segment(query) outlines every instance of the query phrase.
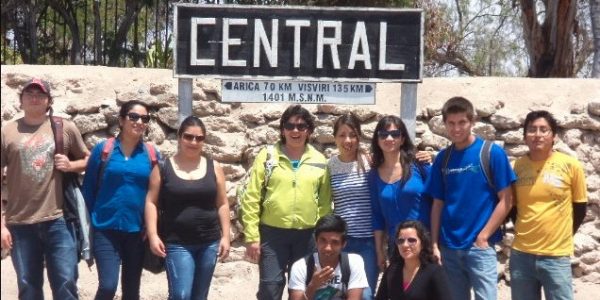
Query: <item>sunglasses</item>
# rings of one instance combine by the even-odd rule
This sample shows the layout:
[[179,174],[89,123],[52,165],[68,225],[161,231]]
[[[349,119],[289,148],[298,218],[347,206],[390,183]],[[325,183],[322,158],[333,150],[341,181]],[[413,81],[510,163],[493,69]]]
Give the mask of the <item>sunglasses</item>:
[[296,129],[299,131],[304,131],[308,129],[308,124],[304,123],[299,123],[295,124],[291,123],[288,122],[283,125],[284,129],[291,131],[295,129]]
[[195,135],[187,133],[183,133],[182,136],[183,139],[189,142],[195,141],[199,143],[205,140],[205,136],[203,135]]
[[24,98],[26,98],[36,100],[44,100],[50,97],[46,94],[42,93],[37,93],[25,92],[22,94]]
[[388,136],[390,136],[394,139],[400,138],[402,135],[401,131],[399,130],[390,130],[392,131],[385,130],[381,130],[377,132],[377,134],[379,139],[387,139]]
[[407,241],[410,246],[415,245],[417,243],[418,239],[413,237],[408,237],[410,238],[397,238],[396,240],[396,244],[398,245],[402,245]]
[[149,123],[150,119],[150,116],[148,115],[141,115],[137,113],[131,112],[127,114],[128,119],[133,122],[137,122],[140,118],[142,121],[142,123],[146,124]]

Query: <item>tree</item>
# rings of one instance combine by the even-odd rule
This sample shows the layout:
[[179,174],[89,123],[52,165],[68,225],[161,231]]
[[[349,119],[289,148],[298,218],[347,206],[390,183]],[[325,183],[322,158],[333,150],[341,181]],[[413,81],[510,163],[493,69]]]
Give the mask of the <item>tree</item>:
[[[522,17],[525,44],[529,54],[529,64],[528,77],[574,77],[577,72],[576,57],[575,41],[581,38],[585,39],[586,32],[580,27],[576,19],[577,11],[577,0],[548,0],[544,1],[528,0],[519,0]],[[586,58],[589,54],[585,50],[578,55]],[[545,8],[541,11],[537,11],[540,6]],[[586,45],[581,45],[584,50]]]
[[70,64],[81,64],[81,41],[80,36],[81,36],[79,27],[77,14],[78,8],[77,2],[72,1],[68,0],[49,0],[49,4],[54,10],[58,12],[68,27],[70,31],[71,43],[69,59]]
[[525,76],[525,62],[522,58],[525,50],[522,44],[519,20],[510,1],[484,0],[479,1],[463,0],[448,1],[430,0],[418,0],[417,5],[425,10],[425,57],[424,68],[426,76],[452,76],[457,74],[471,76]]
[[110,45],[109,52],[109,59],[108,66],[117,66],[121,55],[125,49],[125,42],[127,39],[127,35],[131,26],[136,18],[137,18],[140,11],[144,5],[152,5],[153,1],[149,0],[125,0],[125,13],[120,22],[114,38]]
[[592,66],[592,77],[596,78],[600,78],[600,0],[590,0],[590,10],[592,29],[593,36],[594,54]]
[[46,5],[37,5],[35,0],[18,1],[13,0],[2,1],[2,33],[4,37],[7,29],[12,27],[14,34],[14,40],[19,48],[21,57],[24,63],[30,64],[34,64],[38,63],[38,45],[37,26],[38,20],[42,14],[46,9]]
[[94,64],[100,64],[102,61],[102,25],[100,11],[100,0],[94,0],[93,3],[94,27],[93,26],[94,35],[93,40],[94,38],[93,45],[94,45],[93,50],[94,48],[93,58]]

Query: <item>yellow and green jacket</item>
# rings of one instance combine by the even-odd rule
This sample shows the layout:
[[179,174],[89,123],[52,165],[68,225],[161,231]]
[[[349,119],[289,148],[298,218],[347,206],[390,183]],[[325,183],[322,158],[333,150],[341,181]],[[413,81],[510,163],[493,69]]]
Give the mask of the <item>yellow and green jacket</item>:
[[261,201],[261,191],[265,177],[265,162],[267,158],[267,149],[265,148],[260,151],[253,164],[247,188],[241,203],[242,221],[246,243],[260,241],[260,237],[258,228],[259,223],[278,228],[289,229],[307,229],[314,228],[317,220],[324,215],[330,214],[332,210],[330,177],[328,171],[326,158],[312,146],[307,144],[305,151],[301,157],[298,169],[294,170],[291,161],[282,151],[282,146],[279,141],[274,148],[274,154],[277,164],[273,169],[265,193],[265,199]]

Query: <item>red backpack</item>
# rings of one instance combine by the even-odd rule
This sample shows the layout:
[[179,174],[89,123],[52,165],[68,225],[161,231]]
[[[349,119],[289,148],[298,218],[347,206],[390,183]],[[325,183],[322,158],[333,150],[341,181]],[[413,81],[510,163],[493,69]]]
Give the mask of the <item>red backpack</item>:
[[[101,157],[101,159],[104,164],[105,165],[113,151],[115,139],[116,138],[112,137],[108,139],[107,139],[102,150]],[[153,168],[158,162],[155,147],[151,144],[145,141],[144,145],[149,155],[149,156],[151,163],[151,167]]]

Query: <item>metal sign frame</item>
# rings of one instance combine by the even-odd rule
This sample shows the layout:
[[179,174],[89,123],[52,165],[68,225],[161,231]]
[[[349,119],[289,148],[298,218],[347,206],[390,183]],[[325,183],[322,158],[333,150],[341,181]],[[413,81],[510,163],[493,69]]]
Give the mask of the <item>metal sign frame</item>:
[[[417,84],[422,82],[423,74],[424,48],[424,15],[422,9],[406,9],[359,7],[319,7],[297,6],[270,6],[248,5],[217,5],[178,3],[174,5],[174,31],[175,43],[173,76],[178,79],[179,101],[179,122],[192,113],[192,100],[193,78],[200,78],[222,79],[279,80],[322,81],[337,82],[401,82],[401,106],[400,117],[405,123],[411,138],[414,142],[415,137],[417,96]],[[178,51],[177,46],[179,31],[177,24],[180,7],[203,7],[207,9],[222,8],[230,9],[281,10],[304,10],[308,12],[326,12],[332,15],[346,11],[359,11],[363,13],[374,12],[416,12],[420,13],[419,35],[418,74],[416,78],[405,79],[373,78],[368,76],[364,78],[350,78],[331,76],[296,76],[290,75],[286,76],[244,75],[200,74],[177,74]]]
[[[298,6],[270,6],[248,5],[221,5],[180,3],[175,5],[174,14],[174,30],[175,44],[173,73],[176,78],[246,79],[251,80],[289,80],[312,81],[326,81],[335,82],[339,81],[358,82],[422,82],[424,52],[423,48],[424,16],[422,9],[407,9],[360,7],[320,7]],[[319,21],[318,16],[329,15],[331,20],[342,20],[344,12],[349,15],[345,16],[352,20],[356,20],[358,14],[366,19],[380,16],[376,14],[383,14],[387,17],[394,15],[397,19],[402,14],[410,14],[411,19],[416,17],[412,14],[418,14],[419,23],[418,27],[420,32],[411,34],[418,34],[418,60],[406,65],[412,68],[417,65],[418,71],[415,78],[379,78],[371,75],[359,77],[325,76],[285,75],[265,75],[255,68],[251,70],[245,70],[245,73],[256,73],[254,74],[224,74],[217,72],[198,74],[190,74],[193,72],[178,72],[182,51],[188,51],[179,46],[180,41],[183,37],[178,24],[181,14],[180,9],[201,9],[208,14],[212,11],[219,12],[218,17],[228,16],[231,12],[231,18],[235,18],[239,11],[253,12],[255,16],[266,11],[272,16],[278,13],[285,13],[287,18],[293,16],[299,18],[299,12],[306,12],[307,17]],[[374,53],[371,60],[375,61],[374,65],[380,66],[376,63],[380,57]],[[366,30],[372,33],[372,22],[366,24]],[[388,32],[387,36],[402,40],[402,36],[393,36]],[[216,66],[223,70],[228,68],[231,72],[232,67]],[[236,67],[240,69],[252,69],[252,67]],[[315,30],[312,22],[308,29]],[[248,40],[246,44],[253,44],[253,40]],[[235,46],[242,47],[241,43]],[[212,40],[213,44],[219,43]],[[369,73],[375,73],[372,69]],[[386,54],[387,49],[382,52]],[[322,50],[328,54],[329,51]],[[331,69],[326,72],[333,72]],[[250,27],[250,22],[246,26]],[[414,26],[418,25],[410,23]]]

